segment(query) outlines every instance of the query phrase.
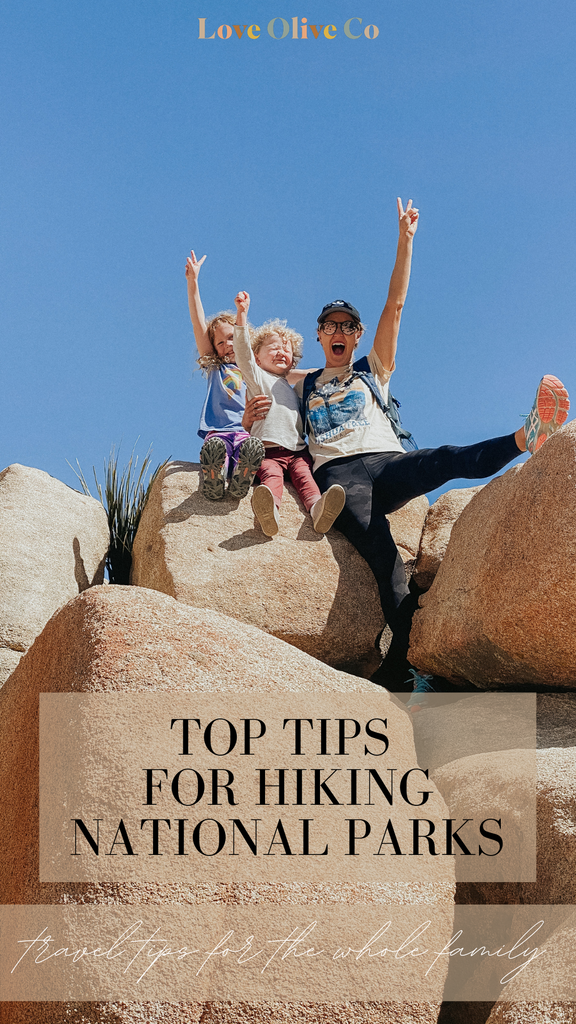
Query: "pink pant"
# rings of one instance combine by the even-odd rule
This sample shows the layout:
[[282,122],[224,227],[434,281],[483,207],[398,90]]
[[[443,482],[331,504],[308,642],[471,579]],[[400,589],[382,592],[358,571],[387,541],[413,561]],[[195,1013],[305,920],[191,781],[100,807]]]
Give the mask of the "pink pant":
[[259,482],[269,487],[274,497],[276,507],[280,506],[283,492],[284,474],[288,474],[307,511],[320,498],[321,493],[312,476],[312,460],[307,450],[293,452],[282,447],[266,447],[266,454],[257,475]]

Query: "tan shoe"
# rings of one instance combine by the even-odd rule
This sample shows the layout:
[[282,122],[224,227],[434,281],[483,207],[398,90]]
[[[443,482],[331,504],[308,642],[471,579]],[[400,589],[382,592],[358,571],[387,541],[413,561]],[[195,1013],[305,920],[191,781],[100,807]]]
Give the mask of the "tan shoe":
[[254,489],[251,501],[253,511],[261,527],[264,534],[269,537],[275,536],[278,532],[279,526],[279,519],[272,492],[266,485],[259,485]]
[[315,532],[322,534],[326,533],[332,526],[334,522],[342,510],[344,506],[346,498],[345,490],[339,485],[335,484],[328,489],[315,504],[311,510],[312,519]]

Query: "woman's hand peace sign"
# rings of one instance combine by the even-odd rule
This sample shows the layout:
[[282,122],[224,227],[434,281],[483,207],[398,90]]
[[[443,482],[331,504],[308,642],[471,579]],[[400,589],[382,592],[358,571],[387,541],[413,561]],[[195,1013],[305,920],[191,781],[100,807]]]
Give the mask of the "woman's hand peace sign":
[[412,207],[412,200],[409,200],[405,210],[399,197],[397,203],[399,219],[399,229],[401,234],[404,233],[407,237],[412,238],[416,232],[419,216],[419,211]]

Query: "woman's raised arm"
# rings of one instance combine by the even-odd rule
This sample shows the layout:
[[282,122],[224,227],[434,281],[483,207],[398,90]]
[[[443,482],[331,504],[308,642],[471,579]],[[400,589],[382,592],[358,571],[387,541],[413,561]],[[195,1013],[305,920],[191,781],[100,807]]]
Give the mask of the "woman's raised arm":
[[413,239],[418,225],[419,211],[412,207],[412,200],[408,200],[405,211],[400,198],[398,198],[399,236],[396,259],[390,282],[387,300],[379,321],[374,340],[374,349],[385,369],[393,371],[402,310],[405,302],[409,283],[412,257]]

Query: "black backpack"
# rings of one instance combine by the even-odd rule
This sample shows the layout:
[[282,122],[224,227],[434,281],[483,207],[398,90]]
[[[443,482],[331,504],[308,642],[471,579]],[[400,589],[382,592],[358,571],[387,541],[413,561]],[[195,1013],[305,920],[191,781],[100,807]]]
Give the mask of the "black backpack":
[[[398,410],[401,403],[389,393],[389,405],[384,400],[370,369],[368,358],[364,356],[353,364],[353,376],[360,378],[370,390],[379,406],[387,417],[395,434],[406,451],[417,450],[418,447],[411,433],[403,428]],[[320,369],[310,373],[304,378],[302,398],[302,419],[305,426],[306,423],[309,397],[315,387],[316,380],[324,370]]]

